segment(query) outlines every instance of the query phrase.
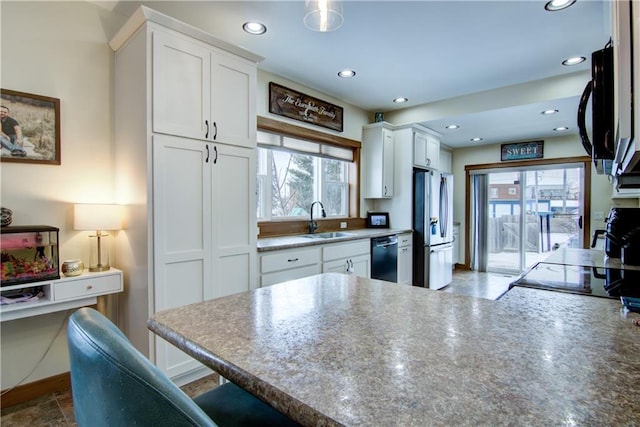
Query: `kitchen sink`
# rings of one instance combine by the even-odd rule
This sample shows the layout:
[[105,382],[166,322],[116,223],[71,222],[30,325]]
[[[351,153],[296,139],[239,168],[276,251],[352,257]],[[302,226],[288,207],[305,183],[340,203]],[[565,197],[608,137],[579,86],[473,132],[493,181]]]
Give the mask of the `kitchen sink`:
[[324,232],[322,233],[306,234],[302,236],[302,237],[314,239],[327,239],[331,238],[348,237],[353,235],[352,233],[342,232]]

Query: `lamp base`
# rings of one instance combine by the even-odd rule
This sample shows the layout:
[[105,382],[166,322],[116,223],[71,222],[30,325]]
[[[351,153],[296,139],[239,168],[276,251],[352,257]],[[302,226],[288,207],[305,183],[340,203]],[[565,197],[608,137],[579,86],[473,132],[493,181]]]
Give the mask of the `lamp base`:
[[106,271],[110,270],[110,266],[108,265],[98,265],[96,266],[90,266],[89,269],[90,272],[95,272]]

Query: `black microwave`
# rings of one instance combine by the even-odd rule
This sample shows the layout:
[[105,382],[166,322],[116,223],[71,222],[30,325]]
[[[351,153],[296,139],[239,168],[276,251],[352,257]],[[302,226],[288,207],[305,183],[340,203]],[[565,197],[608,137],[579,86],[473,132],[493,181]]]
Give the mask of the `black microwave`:
[[[588,155],[592,157],[597,174],[610,174],[615,155],[614,92],[614,63],[613,48],[610,41],[605,48],[592,53],[591,60],[592,79],[587,84],[580,99],[578,111],[578,126],[581,141]],[[592,123],[591,138],[587,129],[586,120],[588,102],[591,96],[591,119]]]

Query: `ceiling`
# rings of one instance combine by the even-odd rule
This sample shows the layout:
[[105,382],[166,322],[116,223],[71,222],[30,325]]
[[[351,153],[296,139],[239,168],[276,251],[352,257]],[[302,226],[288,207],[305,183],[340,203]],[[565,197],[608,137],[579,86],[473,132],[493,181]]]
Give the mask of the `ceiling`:
[[[259,68],[309,87],[370,112],[389,112],[499,88],[580,72],[586,82],[590,68],[590,53],[603,47],[610,35],[610,1],[578,0],[574,5],[562,11],[548,12],[544,10],[545,0],[476,1],[345,1],[343,6],[344,24],[336,31],[325,33],[310,31],[303,24],[304,1],[258,1],[101,1],[93,2],[127,17],[141,4],[186,22],[265,57]],[[469,139],[479,135],[487,143],[541,139],[559,135],[553,127],[568,126],[568,133],[575,133],[578,92],[557,94],[547,89],[548,94],[534,103],[493,107],[487,111],[458,111],[444,115],[432,114],[414,120],[443,133],[442,142],[454,148],[473,144]],[[261,36],[248,35],[241,30],[242,24],[249,20],[257,20],[267,25],[267,32]],[[575,55],[588,57],[587,62],[571,67],[561,65],[562,60]],[[345,68],[356,70],[356,77],[349,79],[338,78],[337,72]],[[539,111],[549,108],[558,109],[560,113],[544,117]],[[410,100],[404,104],[394,104],[391,100],[403,96]],[[453,122],[461,128],[450,132],[443,127]]]

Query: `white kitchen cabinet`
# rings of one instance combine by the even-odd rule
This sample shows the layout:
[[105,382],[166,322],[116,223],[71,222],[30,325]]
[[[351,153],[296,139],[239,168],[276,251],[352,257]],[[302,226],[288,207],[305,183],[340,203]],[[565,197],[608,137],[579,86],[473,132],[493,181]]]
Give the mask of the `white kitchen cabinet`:
[[412,283],[413,250],[412,233],[405,233],[398,236],[397,274],[397,283],[411,285]]
[[213,272],[214,297],[219,297],[248,290],[254,286],[256,275],[256,180],[255,149],[219,144],[211,144],[213,153],[209,153],[213,173],[212,182],[213,258]]
[[387,199],[380,199],[376,201],[376,210],[389,212],[391,225],[393,228],[402,229],[412,229],[413,197],[413,175],[414,153],[414,134],[427,135],[439,142],[440,134],[416,123],[411,125],[402,125],[393,127],[394,139],[394,191],[393,198]]
[[285,281],[292,280],[317,274],[322,273],[321,262],[321,246],[306,247],[271,251],[261,254],[260,259],[261,286],[267,286]]
[[370,278],[371,274],[371,266],[370,268],[371,258],[370,254],[371,246],[370,239],[363,239],[361,240],[322,245],[322,262],[323,260],[322,272],[336,272],[357,275],[355,276]]
[[375,124],[364,126],[363,133],[362,156],[363,177],[361,186],[361,190],[364,198],[392,198],[394,189],[394,142],[393,133],[389,124],[382,122]]
[[454,267],[455,269],[455,264],[460,262],[460,256],[459,252],[460,250],[459,237],[460,225],[458,224],[454,224],[453,227],[453,234],[452,232],[453,240],[453,261]]
[[452,166],[452,152],[448,150],[443,149],[441,145],[439,157],[439,171],[446,173],[453,173]]
[[[146,321],[156,311],[256,288],[255,143],[255,89],[256,63],[260,57],[216,39],[210,35],[142,6],[109,43],[115,51],[115,179],[118,202],[126,206],[126,226],[117,239],[118,267],[123,270],[127,279],[126,292],[119,302],[118,325],[140,351],[147,355],[178,384],[189,382],[209,372],[202,365],[148,331]],[[224,99],[228,110],[219,114],[239,120],[227,127],[227,122],[216,117],[216,99]],[[244,73],[235,74],[220,69],[221,64],[231,64],[228,69],[237,69],[237,63],[247,67]],[[228,100],[233,90],[240,100]],[[230,81],[224,85],[225,75]]]
[[80,276],[68,277],[63,277],[59,279],[12,286],[6,286],[1,289],[2,293],[8,292],[27,287],[42,287],[44,295],[36,300],[0,306],[0,321],[7,321],[93,305],[97,304],[97,297],[110,294],[118,293],[123,291],[123,276],[120,270],[112,268],[102,272],[90,272],[86,269]]
[[203,139],[250,147],[255,143],[256,115],[255,99],[257,70],[255,64],[195,39],[166,29],[157,29],[153,33],[153,132],[164,133],[196,139]]
[[418,132],[414,132],[414,139],[413,143],[414,149],[414,166],[423,168],[427,168],[437,170],[439,169],[440,149],[440,143],[438,139],[431,135]]

